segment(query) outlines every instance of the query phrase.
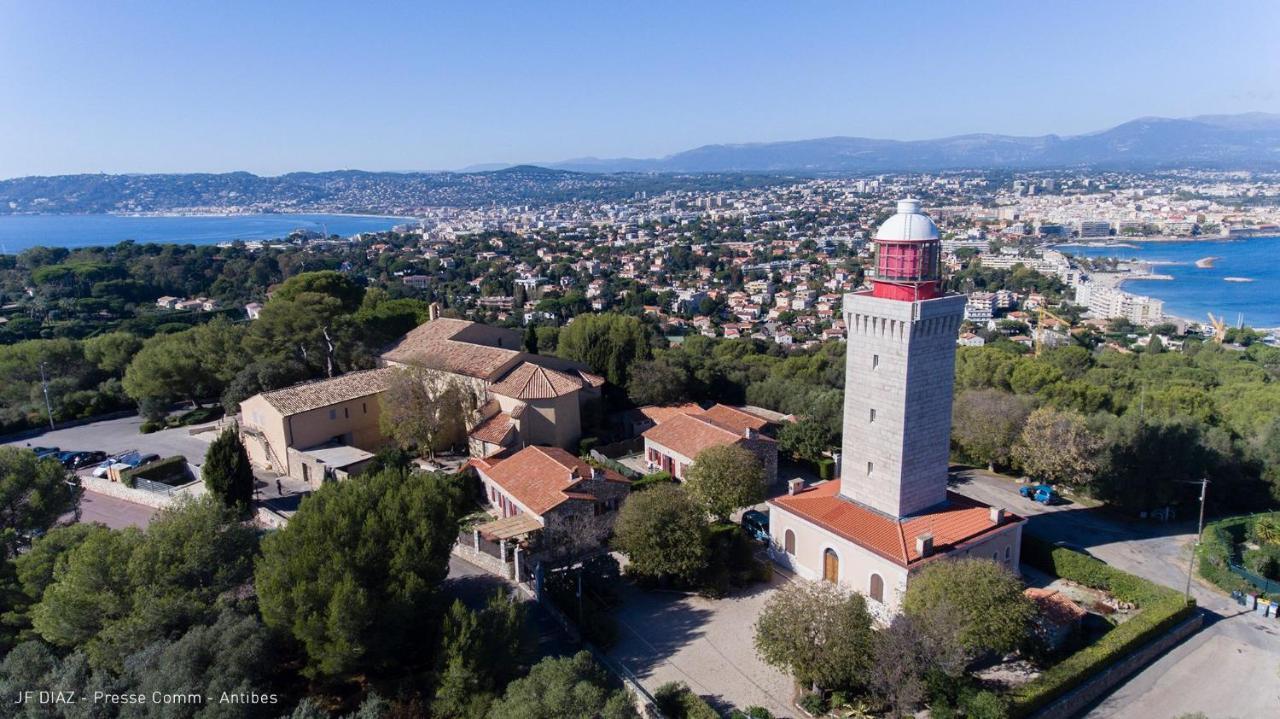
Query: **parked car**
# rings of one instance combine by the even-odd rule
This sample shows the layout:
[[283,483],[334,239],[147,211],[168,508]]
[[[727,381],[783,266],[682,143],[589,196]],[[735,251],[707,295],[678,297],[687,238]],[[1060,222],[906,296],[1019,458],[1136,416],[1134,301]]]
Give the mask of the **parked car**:
[[30,448],[35,454],[37,458],[44,458],[58,454],[60,451],[60,447],[35,447]]
[[767,543],[770,541],[769,529],[769,519],[767,514],[756,510],[749,510],[743,513],[741,521],[741,525],[748,535],[760,542]]
[[138,459],[136,463],[132,464],[133,467],[137,467],[157,461],[160,459],[160,455],[152,453],[150,454],[141,455]]
[[100,451],[77,451],[75,452],[63,452],[59,454],[60,460],[66,468],[74,470],[83,468],[100,463],[107,458],[107,453]]
[[135,450],[129,451],[106,457],[92,472],[92,476],[99,478],[106,477],[110,468],[118,464],[128,467],[135,467],[141,464],[142,455]]
[[1056,502],[1059,498],[1056,492],[1050,486],[1043,484],[1036,485],[1024,485],[1019,488],[1019,493],[1022,497],[1031,499],[1036,502],[1046,505]]

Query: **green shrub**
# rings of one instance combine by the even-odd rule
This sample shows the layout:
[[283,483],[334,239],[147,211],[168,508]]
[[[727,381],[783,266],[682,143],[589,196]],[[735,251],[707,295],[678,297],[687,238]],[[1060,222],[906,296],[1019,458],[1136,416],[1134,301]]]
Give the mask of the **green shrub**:
[[599,441],[598,437],[591,436],[581,438],[579,442],[579,455],[583,457],[589,456],[591,450],[595,448]]
[[1023,559],[1029,564],[1049,573],[1090,587],[1109,591],[1119,599],[1136,604],[1142,610],[1129,620],[1111,630],[1097,641],[1063,660],[1032,681],[1012,691],[1011,715],[1026,716],[1082,683],[1099,671],[1167,632],[1194,612],[1194,602],[1189,603],[1176,591],[1118,570],[1088,556],[1062,548],[1056,548],[1036,537],[1027,534],[1023,542]]
[[143,434],[149,434],[166,428],[163,421],[147,420],[140,425],[140,432]]
[[665,471],[660,471],[645,475],[641,478],[632,482],[631,487],[631,491],[640,491],[656,485],[673,483],[675,480],[671,474]]
[[688,686],[680,682],[669,682],[660,686],[654,693],[655,702],[660,712],[669,719],[719,719],[720,715],[713,707],[701,697],[693,692]]
[[1276,580],[1280,578],[1280,546],[1269,545],[1254,549],[1247,549],[1242,556],[1242,563],[1245,568],[1268,579]]
[[121,482],[131,488],[136,486],[136,479],[140,478],[155,482],[172,486],[178,486],[186,483],[192,479],[187,466],[186,458],[180,455],[161,459],[147,464],[121,471]]
[[1247,540],[1269,545],[1271,523],[1280,522],[1280,511],[1269,514],[1233,517],[1213,522],[1206,526],[1198,553],[1197,572],[1203,578],[1226,592],[1237,591],[1258,591],[1253,585],[1230,571],[1229,565],[1242,563],[1244,559],[1239,550],[1239,545]]
[[799,706],[811,715],[816,716],[821,716],[827,712],[828,706],[824,697],[821,692],[811,692],[803,695],[798,702]]

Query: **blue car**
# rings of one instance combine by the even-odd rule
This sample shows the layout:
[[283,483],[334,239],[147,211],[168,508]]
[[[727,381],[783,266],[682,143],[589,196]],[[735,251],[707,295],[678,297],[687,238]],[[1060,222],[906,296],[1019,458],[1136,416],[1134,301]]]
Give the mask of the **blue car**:
[[1024,485],[1019,488],[1019,493],[1022,497],[1031,499],[1036,502],[1047,505],[1054,503],[1058,498],[1057,494],[1050,486],[1042,484],[1036,485]]
[[754,539],[761,542],[766,543],[770,541],[769,528],[769,519],[767,514],[756,510],[749,510],[743,513],[741,524],[744,530]]

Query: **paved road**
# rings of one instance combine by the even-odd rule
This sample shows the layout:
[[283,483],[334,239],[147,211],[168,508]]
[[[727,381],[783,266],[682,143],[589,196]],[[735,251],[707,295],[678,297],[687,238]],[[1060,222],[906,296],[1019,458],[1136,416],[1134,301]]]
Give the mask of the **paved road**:
[[[1107,696],[1087,716],[1091,719],[1166,719],[1190,712],[1202,712],[1211,718],[1230,717],[1245,719],[1280,716],[1280,621],[1246,612],[1218,590],[1196,580],[1191,593],[1205,613],[1207,628],[1172,650]],[[1161,524],[1120,521],[1104,512],[1068,504],[1046,507],[1017,496],[1017,485],[1008,479],[975,471],[960,474],[953,486],[956,491],[988,503],[1006,507],[1028,518],[1028,529],[1047,539],[1077,544],[1113,566],[1181,591],[1186,587],[1187,567],[1196,528],[1193,522]]]
[[116,530],[130,526],[146,528],[157,510],[151,507],[126,501],[109,496],[86,491],[82,496],[80,521],[87,523],[98,522]]
[[187,427],[164,430],[145,435],[140,433],[141,417],[132,416],[46,432],[38,436],[8,443],[13,446],[56,446],[65,451],[86,451],[101,450],[109,454],[134,449],[147,453],[155,453],[163,457],[184,455],[192,465],[203,465],[205,451],[213,435],[208,433],[193,437]]
[[793,692],[793,682],[787,675],[763,662],[754,651],[752,626],[769,596],[784,580],[776,574],[770,585],[756,585],[717,601],[674,593],[643,591],[627,585],[617,616],[620,631],[618,644],[608,654],[629,669],[650,692],[668,681],[681,681],[722,711],[732,707],[763,706],[779,717],[795,716],[797,711],[788,704]]

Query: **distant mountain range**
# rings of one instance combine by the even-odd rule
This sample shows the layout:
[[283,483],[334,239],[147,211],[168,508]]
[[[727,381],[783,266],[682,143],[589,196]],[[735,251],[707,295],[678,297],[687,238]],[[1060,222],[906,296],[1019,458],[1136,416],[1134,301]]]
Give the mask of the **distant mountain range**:
[[846,137],[763,143],[707,145],[658,159],[613,159],[583,158],[546,164],[553,168],[589,172],[751,172],[850,173],[908,171],[972,168],[1042,169],[1079,167],[1143,170],[1180,167],[1198,167],[1232,169],[1280,169],[1280,114],[1250,113],[1237,115],[1207,115],[1184,119],[1141,118],[1104,131],[1072,136],[1049,135],[1028,137],[987,134],[969,134],[930,140],[908,141]]
[[668,190],[730,189],[796,181],[799,176],[956,169],[1032,169],[1077,168],[1147,170],[1192,167],[1222,169],[1280,169],[1280,115],[1253,113],[1237,115],[1208,115],[1185,119],[1143,118],[1104,131],[1082,135],[1025,137],[981,134],[917,141],[840,137],[784,142],[704,146],[658,159],[580,159],[535,166],[484,165],[458,172],[371,172],[347,170],[262,177],[247,172],[125,175],[89,174],[0,179],[0,214],[223,211],[408,213],[429,206],[479,206],[495,203],[542,204],[571,200],[619,200],[639,192],[658,193]]

